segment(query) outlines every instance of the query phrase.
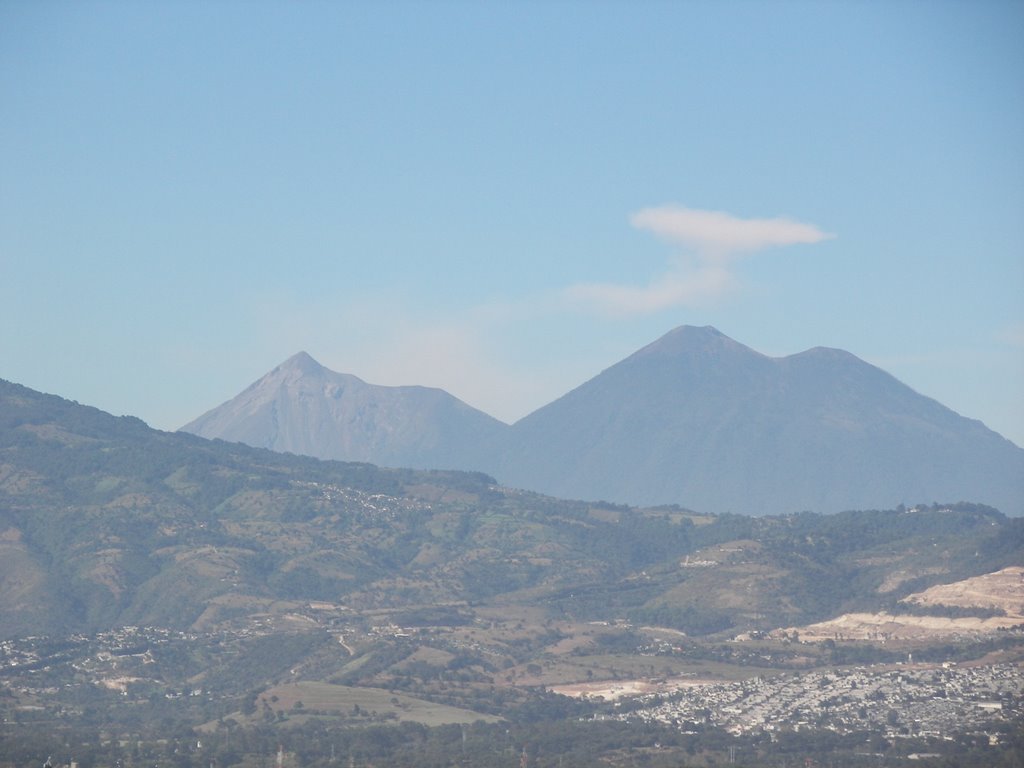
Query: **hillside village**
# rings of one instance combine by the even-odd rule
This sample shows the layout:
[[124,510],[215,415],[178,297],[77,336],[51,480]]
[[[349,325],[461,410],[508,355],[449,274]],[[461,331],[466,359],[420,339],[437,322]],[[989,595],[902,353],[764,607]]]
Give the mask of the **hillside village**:
[[735,734],[759,731],[822,729],[842,734],[858,732],[879,733],[889,741],[910,735],[951,739],[954,735],[984,735],[995,744],[1007,730],[1020,724],[1024,716],[1024,677],[1018,664],[960,665],[951,662],[937,665],[922,664],[876,665],[767,677],[732,683],[692,683],[673,693],[638,697],[620,718],[658,721],[686,727],[687,723],[710,723]]

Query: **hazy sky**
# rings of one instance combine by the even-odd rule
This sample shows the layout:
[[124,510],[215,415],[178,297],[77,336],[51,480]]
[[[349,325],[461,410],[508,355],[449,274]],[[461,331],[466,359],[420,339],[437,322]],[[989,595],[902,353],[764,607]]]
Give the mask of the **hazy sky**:
[[215,407],[298,350],[372,383],[437,385],[507,422],[522,417],[680,324],[710,325],[760,352],[783,356],[815,346],[840,347],[880,366],[917,390],[1024,443],[1024,2],[765,2],[69,3],[0,1],[0,377],[172,429]]

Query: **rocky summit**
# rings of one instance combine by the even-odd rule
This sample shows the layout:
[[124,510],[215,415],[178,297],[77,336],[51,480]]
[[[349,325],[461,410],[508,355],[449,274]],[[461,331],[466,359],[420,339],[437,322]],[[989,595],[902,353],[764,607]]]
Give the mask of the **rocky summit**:
[[439,389],[416,386],[390,387],[371,385],[354,376],[328,370],[303,351],[288,359],[234,398],[182,427],[183,432],[280,451],[336,460],[363,461],[388,466],[420,468],[454,468],[473,467],[477,445],[492,442],[506,425]]

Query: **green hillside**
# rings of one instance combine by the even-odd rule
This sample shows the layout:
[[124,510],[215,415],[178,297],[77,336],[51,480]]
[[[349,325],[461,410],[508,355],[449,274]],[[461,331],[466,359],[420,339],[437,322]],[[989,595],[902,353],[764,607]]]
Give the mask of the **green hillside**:
[[318,461],[150,429],[134,418],[120,418],[5,382],[0,389],[0,544],[4,549],[0,605],[5,636],[76,630],[94,632],[125,624],[210,629],[253,612],[265,612],[272,601],[327,602],[358,610],[418,610],[426,606],[476,606],[495,602],[531,604],[552,617],[580,620],[632,619],[698,634],[808,622],[854,608],[876,608],[884,601],[876,588],[895,570],[923,572],[888,599],[942,580],[954,580],[1019,562],[1022,522],[970,504],[898,511],[776,517],[698,516],[678,508],[640,509],[566,501],[502,488],[481,474],[378,469],[372,465]]
[[[0,712],[24,750],[42,733],[126,734],[161,741],[168,730],[217,743],[222,764],[230,764],[232,729],[250,729],[268,742],[267,729],[288,729],[308,735],[320,728],[448,726],[484,718],[535,729],[597,715],[609,706],[550,693],[555,686],[661,686],[689,681],[762,680],[838,663],[895,662],[907,654],[935,662],[1010,651],[1019,632],[965,643],[945,640],[912,644],[806,644],[768,633],[859,611],[890,610],[911,592],[1024,563],[1024,521],[972,503],[930,504],[908,509],[764,517],[700,515],[679,507],[638,508],[562,500],[501,487],[485,474],[381,469],[367,464],[325,462],[152,429],[143,424],[0,381]],[[649,738],[666,743],[678,738],[659,725]],[[992,616],[991,610],[958,607],[956,615]],[[568,737],[556,729],[543,738]],[[96,755],[114,754],[100,743]]]

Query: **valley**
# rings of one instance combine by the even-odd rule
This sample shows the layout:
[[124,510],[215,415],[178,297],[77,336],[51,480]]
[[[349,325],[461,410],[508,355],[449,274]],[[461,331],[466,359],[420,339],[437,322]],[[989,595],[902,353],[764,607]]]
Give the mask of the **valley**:
[[[636,627],[624,621],[592,622],[552,621],[535,612],[459,606],[463,618],[455,624],[399,624],[401,614],[377,610],[362,612],[320,604],[282,603],[243,626],[211,633],[173,631],[152,627],[125,627],[91,636],[21,638],[0,643],[1,710],[8,737],[42,731],[79,739],[77,757],[123,754],[116,745],[127,740],[166,755],[167,736],[186,728],[198,746],[175,740],[183,764],[229,759],[232,733],[273,731],[280,742],[295,744],[316,727],[337,734],[374,728],[517,727],[522,734],[507,756],[470,764],[501,765],[538,737],[541,722],[588,722],[597,730],[615,722],[655,726],[682,739],[677,747],[657,747],[665,766],[694,749],[703,762],[723,753],[705,742],[727,733],[725,745],[771,764],[780,740],[809,755],[822,753],[815,740],[829,734],[829,750],[846,743],[851,760],[865,748],[893,763],[912,754],[961,755],[967,744],[985,745],[986,760],[1011,748],[1024,718],[1024,632],[1000,632],[949,642],[949,636],[883,641],[820,641],[766,635],[690,637],[668,628]],[[611,760],[612,764],[633,765],[641,752]],[[327,758],[299,748],[305,764]]]
[[[1020,753],[1023,640],[1020,617],[1024,522],[983,505],[963,502],[856,511],[759,516],[703,514],[677,505],[644,507],[560,499],[506,487],[484,473],[380,468],[366,463],[329,462],[172,433],[7,383],[0,388],[0,628],[0,708],[7,765],[25,765],[44,752],[89,768],[133,760],[187,766],[261,766],[283,744],[290,765],[329,765],[338,759],[364,765],[520,765],[524,754],[530,765],[711,765],[745,753],[763,766],[842,754],[849,764],[933,753],[962,765],[1011,765]],[[913,633],[889,627],[896,617]]]

